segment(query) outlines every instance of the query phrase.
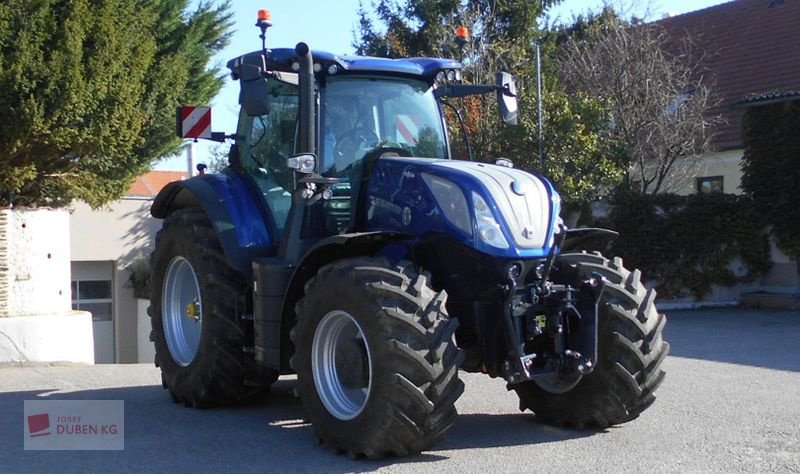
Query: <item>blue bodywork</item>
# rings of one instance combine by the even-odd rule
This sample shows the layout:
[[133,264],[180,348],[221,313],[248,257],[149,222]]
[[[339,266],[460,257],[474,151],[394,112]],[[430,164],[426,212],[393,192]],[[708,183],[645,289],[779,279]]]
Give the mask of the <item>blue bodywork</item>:
[[[548,180],[539,178],[546,186],[549,199],[549,215],[543,217],[548,227],[544,246],[532,249],[522,249],[515,246],[507,224],[491,193],[481,181],[465,170],[450,167],[446,168],[435,166],[438,160],[391,158],[378,160],[372,171],[367,190],[367,198],[361,211],[366,215],[366,231],[392,231],[412,234],[421,239],[434,233],[446,234],[461,244],[492,256],[504,258],[539,258],[547,256],[551,251],[560,209],[560,197]],[[465,196],[469,221],[468,227],[454,223],[447,215],[423,178],[425,174],[441,177],[455,184]],[[504,249],[488,245],[478,237],[473,210],[472,191],[480,195],[489,206],[510,246]]]
[[197,176],[188,180],[172,182],[159,193],[151,208],[151,214],[157,218],[165,218],[172,209],[193,206],[201,207],[209,218],[219,237],[227,258],[233,267],[246,275],[251,273],[251,262],[254,257],[274,254],[274,243],[278,240],[271,227],[263,206],[243,176],[229,169],[222,173]]
[[266,224],[267,220],[253,217],[262,215],[262,210],[242,177],[236,173],[231,173],[205,175],[197,178],[205,181],[215,190],[220,200],[224,203],[230,214],[232,226],[235,230],[239,246],[244,248],[261,247],[271,247],[274,241],[279,239],[271,237]]

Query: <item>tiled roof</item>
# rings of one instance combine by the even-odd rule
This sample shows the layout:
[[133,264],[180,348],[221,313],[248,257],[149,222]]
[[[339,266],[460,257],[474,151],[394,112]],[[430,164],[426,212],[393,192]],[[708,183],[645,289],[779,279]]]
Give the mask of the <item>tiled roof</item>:
[[800,91],[788,91],[784,92],[770,92],[761,94],[757,94],[750,96],[739,102],[735,105],[740,105],[745,107],[752,106],[765,105],[769,103],[786,102],[796,100],[800,100]]
[[715,93],[722,103],[711,113],[721,114],[727,123],[718,127],[714,145],[719,149],[741,148],[742,144],[742,115],[746,109],[736,106],[749,98],[769,95],[774,98],[800,91],[800,0],[737,0],[731,2],[658,21],[672,35],[690,33],[709,56],[705,64],[713,76]]
[[131,186],[126,194],[129,197],[155,197],[161,189],[169,183],[187,178],[187,172],[177,171],[151,171],[137,178]]

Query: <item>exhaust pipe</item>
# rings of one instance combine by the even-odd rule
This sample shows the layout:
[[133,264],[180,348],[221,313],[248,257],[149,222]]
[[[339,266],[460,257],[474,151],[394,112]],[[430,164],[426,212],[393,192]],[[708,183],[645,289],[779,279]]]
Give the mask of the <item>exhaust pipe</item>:
[[300,105],[299,118],[300,122],[299,133],[299,146],[298,153],[316,153],[315,128],[315,119],[314,115],[315,107],[314,81],[313,62],[312,55],[307,44],[303,42],[296,44],[295,51],[300,65],[299,72],[299,99]]

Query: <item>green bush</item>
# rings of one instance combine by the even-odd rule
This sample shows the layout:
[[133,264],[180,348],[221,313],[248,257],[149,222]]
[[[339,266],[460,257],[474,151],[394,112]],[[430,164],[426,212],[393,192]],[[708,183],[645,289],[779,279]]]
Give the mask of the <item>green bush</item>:
[[800,218],[800,161],[800,104],[799,100],[750,108],[745,112],[743,125],[745,150],[742,162],[742,188],[747,195],[751,197],[760,214],[764,216],[768,224],[772,226],[772,232],[779,248],[785,253],[795,259],[800,259]]
[[[629,268],[640,268],[645,279],[655,282],[659,296],[669,298],[692,296],[698,299],[709,294],[714,284],[725,286],[751,282],[763,275],[771,268],[770,249],[766,223],[749,198],[735,195],[716,193],[685,196],[669,194],[646,195],[632,194],[619,194],[614,197],[612,210],[607,218],[594,224],[618,231],[621,235],[608,249],[609,253],[623,258]],[[738,257],[744,269],[733,268],[733,261]]]

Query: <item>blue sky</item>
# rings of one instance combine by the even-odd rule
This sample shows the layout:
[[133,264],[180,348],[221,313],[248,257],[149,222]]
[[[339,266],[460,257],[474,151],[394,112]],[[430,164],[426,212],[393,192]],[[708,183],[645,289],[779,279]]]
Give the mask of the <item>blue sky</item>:
[[[298,41],[305,41],[313,49],[325,50],[337,54],[353,53],[352,42],[357,23],[359,0],[305,0],[283,1],[273,3],[250,0],[232,0],[235,32],[228,47],[215,57],[215,62],[223,68],[227,60],[245,52],[260,49],[259,31],[255,24],[258,9],[266,8],[271,11],[273,26],[267,32],[267,45],[275,47],[293,47]],[[612,5],[624,5],[616,9],[635,16],[657,19],[667,14],[679,14],[697,10],[726,2],[719,0],[693,0],[637,1],[613,1]],[[235,130],[238,111],[238,83],[227,79],[224,88],[212,103],[212,127],[214,131],[231,133]],[[548,13],[548,17],[566,22],[575,15],[600,10],[605,2],[601,0],[564,0]],[[161,161],[155,168],[165,170],[186,170],[186,156],[177,156]],[[196,162],[208,161],[211,143],[200,141],[194,148]],[[363,0],[364,5],[369,7],[372,0]]]

